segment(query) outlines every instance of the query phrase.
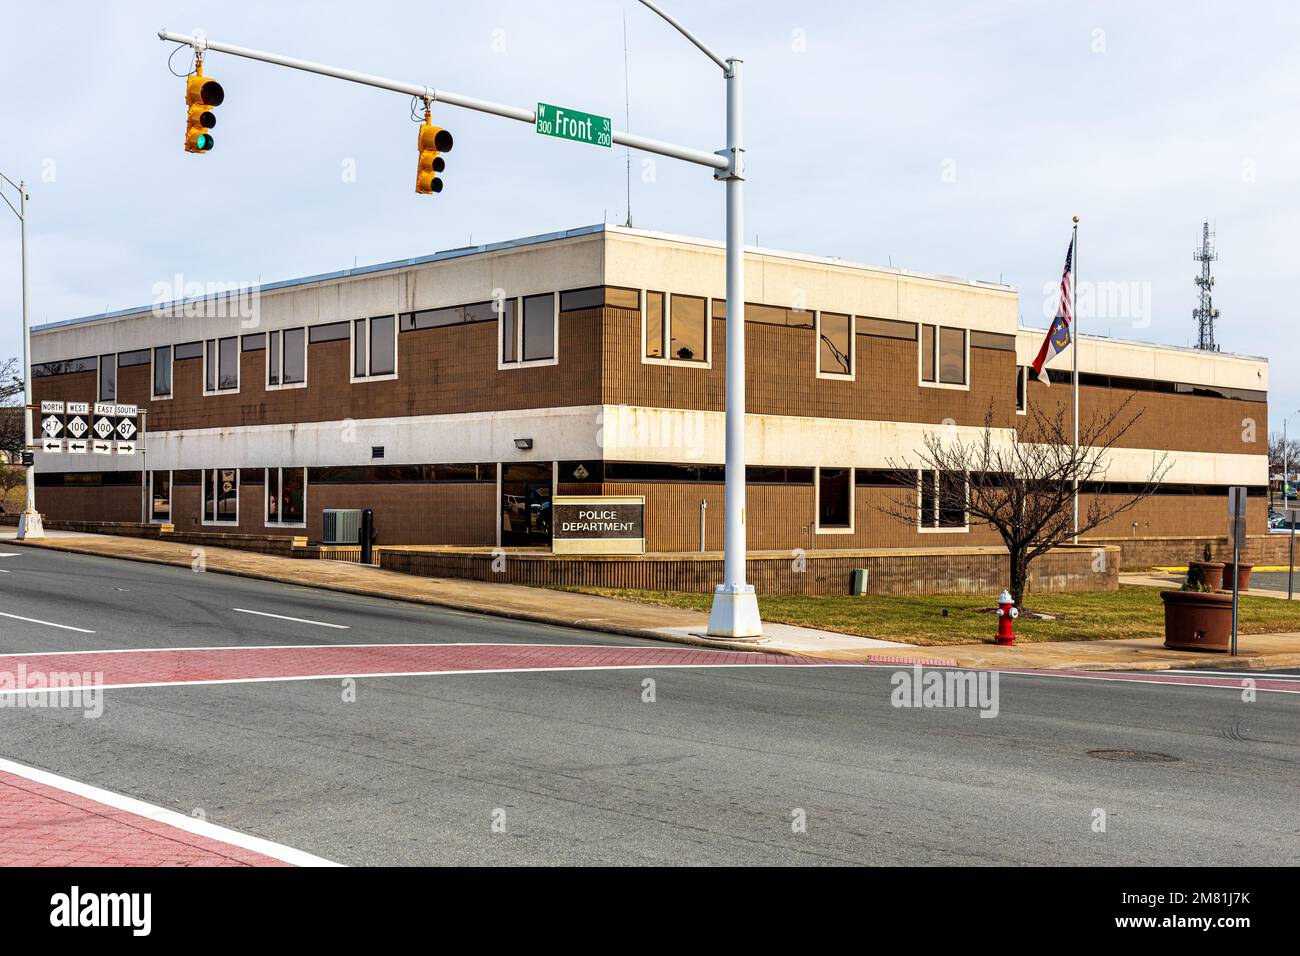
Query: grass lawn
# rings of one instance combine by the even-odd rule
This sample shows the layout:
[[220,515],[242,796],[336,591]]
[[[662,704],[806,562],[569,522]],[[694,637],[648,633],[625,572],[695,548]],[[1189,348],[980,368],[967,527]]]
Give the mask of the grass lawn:
[[[765,620],[922,645],[992,643],[997,617],[986,610],[993,605],[988,598],[957,596],[886,597],[878,596],[759,596],[760,611]],[[1163,605],[1157,587],[1121,586],[1119,591],[1032,595],[1027,602],[1035,612],[1053,615],[1055,620],[1019,619],[1014,627],[1019,640],[1031,642],[1163,637]],[[1239,634],[1300,631],[1300,603],[1243,594],[1240,601]],[[699,593],[588,588],[566,589],[652,604],[693,609],[708,613],[712,595]]]

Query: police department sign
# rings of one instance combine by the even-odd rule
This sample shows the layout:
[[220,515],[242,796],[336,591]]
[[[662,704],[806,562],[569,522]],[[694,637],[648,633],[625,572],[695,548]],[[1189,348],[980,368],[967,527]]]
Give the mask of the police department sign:
[[644,515],[644,496],[555,496],[553,500],[552,551],[557,554],[639,554],[645,551]]

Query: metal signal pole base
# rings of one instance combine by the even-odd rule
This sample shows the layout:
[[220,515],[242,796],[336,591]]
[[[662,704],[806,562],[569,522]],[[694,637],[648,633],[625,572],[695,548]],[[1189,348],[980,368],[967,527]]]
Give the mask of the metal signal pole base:
[[37,511],[25,511],[20,516],[16,536],[16,540],[38,539],[45,538],[42,515]]
[[742,585],[735,589],[730,589],[725,585],[718,585],[715,590],[707,633],[709,637],[730,638],[756,638],[762,636],[762,624],[755,591],[752,585]]

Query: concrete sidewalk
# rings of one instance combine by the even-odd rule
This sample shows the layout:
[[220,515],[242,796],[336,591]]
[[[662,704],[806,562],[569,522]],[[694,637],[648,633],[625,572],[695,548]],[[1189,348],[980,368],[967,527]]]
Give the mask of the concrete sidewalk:
[[1029,643],[1007,648],[988,643],[925,647],[768,622],[762,640],[740,642],[711,640],[703,636],[708,620],[691,610],[645,605],[587,594],[469,580],[419,577],[351,563],[287,558],[225,548],[195,548],[174,542],[113,536],[63,533],[38,541],[16,542],[12,530],[0,532],[1,543],[190,568],[201,560],[206,571],[387,599],[407,601],[551,625],[580,628],[691,645],[884,663],[924,662],[965,667],[1094,670],[1197,668],[1227,669],[1300,666],[1300,634],[1242,635],[1237,657],[1167,650],[1159,639]]

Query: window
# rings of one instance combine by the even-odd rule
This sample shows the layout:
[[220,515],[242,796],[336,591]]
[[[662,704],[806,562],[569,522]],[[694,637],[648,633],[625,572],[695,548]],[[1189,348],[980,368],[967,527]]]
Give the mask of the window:
[[615,287],[593,287],[584,289],[566,291],[561,293],[559,309],[561,313],[606,307],[614,307],[632,310],[639,309],[639,291]]
[[104,402],[114,402],[116,398],[116,382],[117,360],[116,354],[108,354],[99,356],[99,371],[98,400]]
[[665,295],[661,292],[646,291],[645,319],[645,356],[651,358],[664,358],[665,316]]
[[240,353],[238,336],[207,340],[205,344],[205,394],[226,391],[237,391],[239,387],[239,359]]
[[1016,389],[1016,412],[1019,414],[1027,414],[1027,392],[1028,370],[1028,366],[1018,366],[1017,370]]
[[355,320],[353,324],[353,379],[396,377],[396,334],[397,320],[395,314]]
[[920,375],[922,384],[961,387],[967,387],[967,331],[962,329],[931,325],[922,325],[920,339]]
[[306,332],[305,327],[267,332],[267,388],[276,388],[306,384]]
[[265,470],[266,510],[266,525],[305,526],[305,507],[306,469],[299,467],[295,468],[269,468]]
[[171,493],[172,477],[170,471],[152,471],[150,475],[150,518],[151,522],[167,523],[171,521]]
[[203,476],[203,516],[202,520],[204,524],[238,524],[238,504],[239,470],[231,468],[204,469]]
[[504,300],[499,314],[501,341],[501,365],[522,365],[530,363],[555,364],[558,333],[556,317],[557,297],[554,293],[523,297],[521,310],[516,308],[516,300]]
[[524,362],[551,359],[555,353],[555,298],[553,294],[527,297],[523,299],[523,329],[522,334],[523,348],[522,357]]
[[919,491],[919,529],[923,531],[968,531],[966,509],[968,488],[966,475],[953,472],[936,472],[932,470],[918,471]]
[[853,496],[854,482],[851,468],[817,468],[817,533],[841,533],[851,531],[853,522]]
[[164,346],[153,349],[153,399],[170,398],[172,394],[172,346]]
[[701,297],[647,291],[645,297],[645,357],[659,360],[703,363],[707,361],[708,329],[706,299]]
[[818,326],[818,371],[822,375],[853,377],[853,329],[851,315],[821,312],[817,316]]

